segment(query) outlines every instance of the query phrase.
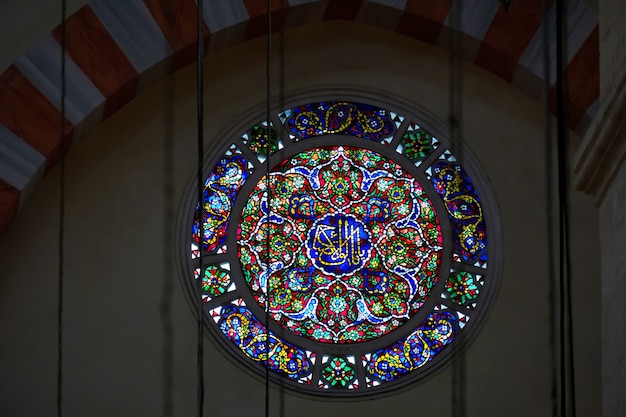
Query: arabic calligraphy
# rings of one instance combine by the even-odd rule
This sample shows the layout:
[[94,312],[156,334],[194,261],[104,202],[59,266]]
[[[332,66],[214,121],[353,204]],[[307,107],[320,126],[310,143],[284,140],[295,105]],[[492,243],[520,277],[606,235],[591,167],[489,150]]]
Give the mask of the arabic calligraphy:
[[365,262],[370,257],[370,247],[369,234],[363,223],[352,216],[339,214],[332,214],[322,218],[312,227],[309,237],[309,254],[315,266],[324,272],[337,276],[342,276],[362,268]]

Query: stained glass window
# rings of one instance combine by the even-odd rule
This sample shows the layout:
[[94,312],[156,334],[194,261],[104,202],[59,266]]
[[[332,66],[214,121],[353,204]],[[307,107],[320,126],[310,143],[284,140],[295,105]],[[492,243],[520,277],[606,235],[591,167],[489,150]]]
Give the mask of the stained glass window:
[[304,104],[285,109],[225,140],[223,151],[208,165],[202,202],[194,201],[194,190],[189,190],[184,233],[187,239],[182,254],[189,297],[201,297],[211,334],[228,353],[263,375],[268,367],[272,378],[296,390],[330,396],[357,396],[386,391],[423,377],[446,362],[459,345],[458,339],[468,340],[484,315],[496,282],[498,228],[488,223],[494,215],[494,202],[474,162],[464,165],[451,153],[451,145],[445,137],[437,137],[413,114],[363,103],[330,101]]

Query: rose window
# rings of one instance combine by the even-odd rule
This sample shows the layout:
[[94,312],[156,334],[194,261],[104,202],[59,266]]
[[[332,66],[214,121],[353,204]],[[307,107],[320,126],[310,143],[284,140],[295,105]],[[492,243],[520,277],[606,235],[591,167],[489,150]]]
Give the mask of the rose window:
[[321,102],[294,107],[272,115],[272,120],[259,123],[230,138],[206,174],[202,202],[193,202],[198,193],[190,188],[184,231],[186,243],[182,255],[190,298],[202,297],[206,321],[215,341],[252,370],[262,374],[269,368],[271,377],[296,390],[330,396],[365,395],[388,390],[424,376],[443,364],[458,347],[460,334],[466,341],[485,314],[496,280],[498,228],[490,226],[489,218],[496,215],[493,200],[475,164],[469,169],[458,162],[450,150],[452,144],[418,124],[418,118],[368,104],[345,102]]
[[[372,151],[353,147],[312,148],[279,164],[269,176],[260,179],[250,196],[239,223],[238,248],[244,277],[256,301],[263,306],[267,298],[272,318],[295,334],[318,341],[339,343],[360,342],[376,338],[399,327],[413,316],[425,302],[437,278],[441,262],[441,232],[434,209],[419,183],[399,165]],[[306,166],[314,153],[318,164],[314,168]],[[267,184],[272,192],[268,198]]]

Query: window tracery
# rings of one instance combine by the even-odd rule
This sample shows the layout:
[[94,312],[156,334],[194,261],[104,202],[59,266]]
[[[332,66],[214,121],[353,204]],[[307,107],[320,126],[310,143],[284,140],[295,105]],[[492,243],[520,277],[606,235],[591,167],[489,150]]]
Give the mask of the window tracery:
[[[448,139],[435,137],[412,117],[369,104],[341,101],[327,101],[296,106],[272,115],[272,119],[249,127],[241,137],[230,141],[219,158],[211,165],[204,184],[203,211],[190,193],[183,254],[189,296],[202,296],[211,333],[230,353],[259,373],[266,365],[274,378],[297,390],[331,396],[362,395],[384,391],[418,378],[444,363],[456,340],[484,315],[497,276],[492,267],[494,246],[487,236],[496,236],[497,230],[486,227],[485,204],[494,205],[487,189],[478,191],[467,170],[453,157]],[[202,295],[196,295],[197,279],[201,279]],[[197,268],[201,249],[203,265]]]

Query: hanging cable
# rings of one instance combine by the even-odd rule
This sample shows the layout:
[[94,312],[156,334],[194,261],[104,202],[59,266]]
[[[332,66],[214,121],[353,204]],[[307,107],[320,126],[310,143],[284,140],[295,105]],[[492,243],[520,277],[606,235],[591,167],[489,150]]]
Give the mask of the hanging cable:
[[271,289],[270,285],[271,267],[270,223],[271,215],[271,185],[270,176],[271,131],[270,112],[271,92],[271,29],[272,25],[271,8],[271,0],[267,0],[267,28],[266,51],[266,118],[266,181],[267,203],[266,236],[266,254],[267,258],[266,269],[266,286],[265,291],[266,295],[265,310],[266,337],[265,342],[266,359],[265,368],[265,417],[269,417],[269,401],[270,397],[269,393],[270,373],[270,332],[269,328],[270,318],[270,305]]
[[557,133],[558,181],[559,243],[559,298],[560,304],[559,330],[561,345],[560,351],[561,365],[560,375],[561,385],[561,415],[566,416],[568,408],[572,417],[576,416],[574,367],[573,358],[572,319],[571,304],[569,238],[568,182],[566,117],[565,112],[564,66],[565,48],[565,28],[564,24],[565,12],[565,2],[561,0],[556,0],[556,89]]
[[[274,77],[274,86],[278,80],[278,92],[274,96],[274,106],[282,109],[286,108],[285,101],[285,43],[286,39],[285,34],[285,28],[283,24],[277,29],[278,33],[278,49],[276,52],[276,46],[273,48],[277,56],[274,60],[274,72],[276,72],[276,67],[278,64],[278,73]],[[278,399],[274,401],[278,403],[277,417],[285,417],[285,393],[284,384],[285,380],[281,377],[278,392]],[[272,143],[278,150],[278,141],[280,137],[284,137],[284,130],[285,126],[281,123],[278,123],[275,128],[276,140]],[[274,36],[274,45],[276,45],[276,36]],[[273,91],[277,91],[275,87]]]
[[559,354],[556,338],[557,330],[557,317],[559,317],[558,300],[556,293],[557,284],[555,280],[557,276],[554,260],[555,250],[554,246],[553,199],[553,180],[552,119],[550,107],[551,81],[550,29],[548,17],[548,7],[547,0],[542,0],[542,10],[544,22],[543,29],[544,77],[544,113],[545,167],[546,189],[545,187],[546,211],[547,269],[548,283],[549,322],[548,324],[550,353],[551,357],[550,364],[550,388],[551,416],[557,417],[559,408],[557,399],[559,374],[557,365]]
[[[462,1],[457,0],[452,2],[450,11],[449,62],[449,123],[450,137],[452,144],[452,153],[460,164],[463,159],[462,132],[461,128],[462,120],[462,58],[459,53],[462,49],[460,33],[461,29]],[[464,350],[459,350],[452,361],[451,390],[451,399],[452,417],[465,417],[466,390],[465,385],[465,354]]]
[[459,163],[463,161],[463,151],[461,126],[462,116],[462,77],[463,73],[461,51],[462,51],[461,36],[461,31],[462,1],[454,1],[451,6],[450,15],[449,57],[449,126],[452,145],[452,152]]
[[174,246],[175,238],[172,227],[175,223],[174,192],[174,144],[175,132],[174,111],[175,93],[174,82],[170,79],[166,79],[164,86],[162,119],[164,133],[162,153],[163,157],[162,162],[163,166],[162,175],[162,191],[164,203],[162,221],[162,226],[164,234],[162,258],[162,278],[161,296],[159,306],[159,313],[163,342],[161,346],[162,352],[162,359],[161,363],[162,375],[161,401],[162,417],[173,417],[173,393],[174,377],[173,373],[174,327],[172,320],[172,305],[174,290],[174,282],[175,270],[171,254],[176,252]]
[[66,47],[66,0],[61,0],[61,53],[60,84],[61,88],[60,95],[60,127],[59,131],[60,137],[60,192],[59,215],[59,239],[58,246],[59,250],[58,277],[58,285],[57,338],[57,417],[63,417],[63,309],[64,281],[64,260],[65,214],[65,118],[66,82],[66,61],[65,57]]
[[203,0],[198,0],[197,9],[197,155],[198,159],[197,176],[197,186],[199,225],[198,229],[199,239],[198,243],[199,245],[197,289],[197,378],[197,411],[199,417],[203,417],[204,399],[204,375],[203,371],[204,351],[204,321],[202,293],[203,261],[204,245],[203,241],[204,229],[204,219],[205,213],[203,191],[204,152],[203,131],[203,79],[204,40],[203,33]]

